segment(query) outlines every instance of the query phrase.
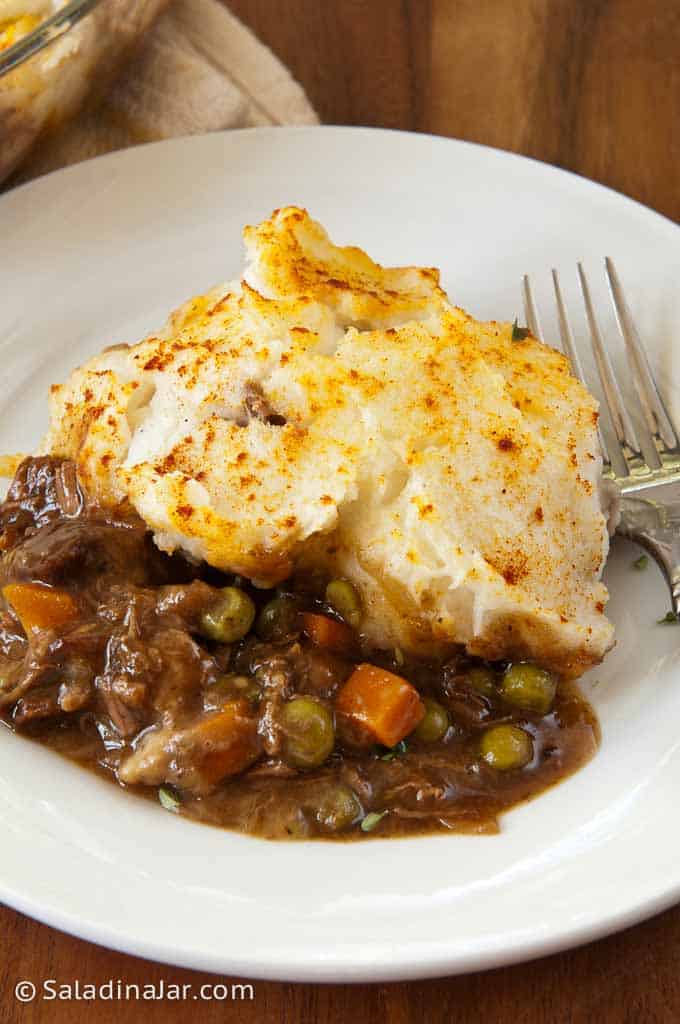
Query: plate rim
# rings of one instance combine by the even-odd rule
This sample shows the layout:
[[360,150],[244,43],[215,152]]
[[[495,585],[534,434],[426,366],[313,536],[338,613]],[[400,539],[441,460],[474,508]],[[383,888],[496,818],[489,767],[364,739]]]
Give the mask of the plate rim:
[[127,155],[217,137],[230,139],[255,135],[336,133],[399,136],[485,152],[513,163],[518,161],[532,165],[542,172],[557,179],[570,179],[588,190],[594,189],[630,204],[644,215],[658,218],[666,230],[680,231],[680,223],[676,223],[672,218],[624,192],[571,169],[558,166],[542,159],[476,141],[432,133],[377,126],[324,123],[316,125],[266,125],[210,131],[199,134],[183,134],[164,139],[140,143],[94,156],[63,167],[53,169],[0,192],[0,208],[14,196],[20,194],[56,177],[77,174],[82,168],[109,161],[124,160]]
[[370,962],[353,957],[311,958],[308,950],[290,953],[274,962],[254,961],[252,955],[230,953],[228,963],[218,954],[208,955],[175,946],[173,950],[159,943],[145,939],[134,941],[119,929],[92,922],[55,908],[46,909],[39,902],[16,893],[0,881],[0,903],[60,932],[116,952],[166,965],[214,974],[259,981],[317,984],[354,984],[391,983],[452,977],[516,966],[582,947],[652,918],[680,902],[680,882],[671,890],[653,895],[645,902],[606,917],[593,919],[553,935],[550,939],[540,938],[519,943],[511,950],[496,948],[500,939],[494,936],[494,944],[482,953],[476,952],[457,956],[453,964],[443,943],[437,943],[437,952],[429,952],[427,962],[415,959],[408,945],[391,950],[389,965],[384,959],[375,968]]

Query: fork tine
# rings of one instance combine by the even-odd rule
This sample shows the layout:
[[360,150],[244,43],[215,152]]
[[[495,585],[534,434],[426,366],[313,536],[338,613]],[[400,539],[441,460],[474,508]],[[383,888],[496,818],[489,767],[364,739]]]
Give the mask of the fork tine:
[[617,320],[626,348],[629,363],[645,420],[650,433],[653,446],[660,455],[667,454],[680,447],[678,434],[662,399],[650,368],[649,361],[628,305],[613,261],[607,256],[605,264],[608,283],[616,314]]
[[624,404],[608,353],[604,345],[592,302],[590,291],[583,266],[579,261],[578,266],[579,279],[589,327],[592,347],[605,398],[619,445],[630,474],[650,471],[643,458],[635,429]]
[[529,276],[525,274],[523,277],[523,293],[525,316],[528,326],[533,336],[542,342],[544,339],[541,324],[534,298]]
[[[584,385],[588,387],[578,352],[575,345],[572,331],[562,294],[557,270],[552,268],[552,276],[558,313],[559,328],[563,349],[569,360],[574,374]],[[611,467],[611,460],[603,434],[598,423],[598,437],[603,457],[604,469],[606,471]]]

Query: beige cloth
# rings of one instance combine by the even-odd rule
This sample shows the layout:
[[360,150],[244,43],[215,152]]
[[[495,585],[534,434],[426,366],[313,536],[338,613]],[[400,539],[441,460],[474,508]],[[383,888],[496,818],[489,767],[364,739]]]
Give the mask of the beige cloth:
[[218,0],[174,0],[158,19],[132,61],[127,65],[106,96],[94,109],[85,110],[55,135],[39,141],[13,180],[26,180],[50,170],[129,145],[188,134],[199,134],[216,130],[263,125],[318,123],[318,119],[304,92],[279,60]]

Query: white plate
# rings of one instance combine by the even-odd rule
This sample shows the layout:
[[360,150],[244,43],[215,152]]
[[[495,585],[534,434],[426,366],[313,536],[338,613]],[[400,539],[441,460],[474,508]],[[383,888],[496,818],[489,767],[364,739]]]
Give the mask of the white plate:
[[[239,975],[309,981],[398,979],[473,970],[544,954],[624,926],[680,898],[680,629],[655,625],[669,604],[658,572],[632,572],[633,548],[617,541],[607,572],[619,645],[592,677],[600,682],[591,692],[604,731],[601,751],[585,769],[541,798],[506,815],[499,837],[443,836],[349,844],[274,844],[193,824],[125,794],[9,732],[0,734],[1,899],[50,924],[93,941],[158,960]],[[50,176],[0,198],[3,243],[0,351],[4,367],[0,451],[29,451],[45,428],[47,387],[90,353],[153,328],[178,301],[238,272],[241,262],[240,228],[286,203],[306,205],[339,242],[358,243],[383,262],[438,264],[453,300],[480,317],[511,319],[518,314],[520,273],[530,271],[547,285],[549,266],[562,268],[570,296],[575,261],[582,257],[595,275],[602,255],[613,254],[668,389],[680,394],[677,325],[680,320],[680,231],[673,224],[627,199],[579,178],[514,156],[449,140],[359,128],[261,129],[178,140],[116,154]]]

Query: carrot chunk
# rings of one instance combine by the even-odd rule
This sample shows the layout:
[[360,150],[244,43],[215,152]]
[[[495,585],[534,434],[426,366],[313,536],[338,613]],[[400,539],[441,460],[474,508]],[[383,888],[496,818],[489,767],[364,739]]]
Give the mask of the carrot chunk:
[[36,630],[45,629],[57,630],[71,622],[77,616],[78,610],[75,600],[67,592],[53,588],[43,584],[31,583],[13,583],[2,588],[2,594],[8,604],[12,607],[27,635]]
[[320,647],[337,652],[346,651],[354,645],[354,634],[348,626],[325,615],[310,613],[303,613],[302,618],[303,631],[313,643]]
[[213,785],[226,777],[240,773],[256,760],[260,753],[260,743],[257,731],[257,720],[250,714],[247,702],[241,698],[225,704],[220,711],[207,715],[189,729],[186,739],[190,748],[195,749],[195,757],[191,757],[205,783]]
[[405,679],[376,666],[364,663],[358,666],[340,690],[335,702],[336,712],[364,728],[381,744],[392,747],[415,729],[425,715],[425,707],[416,689]]

